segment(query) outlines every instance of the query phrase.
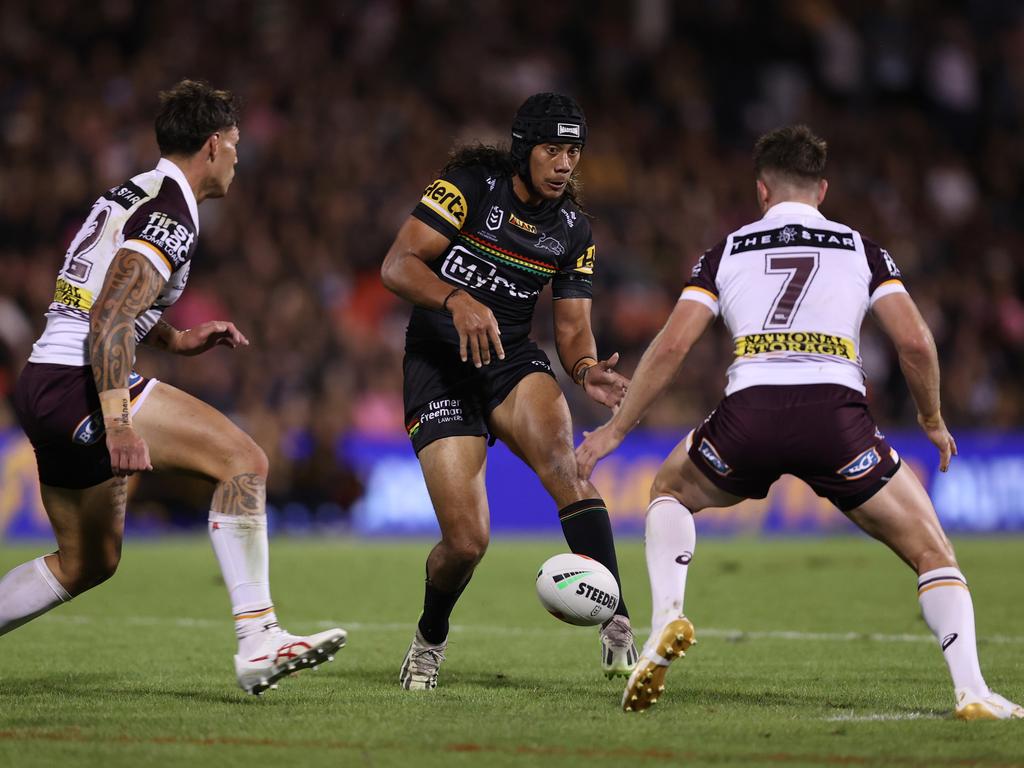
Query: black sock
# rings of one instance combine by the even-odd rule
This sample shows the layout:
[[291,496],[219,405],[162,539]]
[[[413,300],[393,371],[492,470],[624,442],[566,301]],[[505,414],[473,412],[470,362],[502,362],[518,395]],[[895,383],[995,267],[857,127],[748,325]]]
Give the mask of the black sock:
[[425,582],[425,592],[423,612],[418,623],[418,629],[424,640],[431,644],[440,644],[446,640],[449,630],[449,619],[456,603],[468,584],[469,578],[455,593],[442,591],[433,586],[428,576]]
[[620,598],[615,614],[628,618],[629,614],[625,604],[618,569],[612,530],[607,509],[603,500],[598,498],[576,501],[558,512],[565,538],[572,552],[587,556],[603,564],[613,575],[619,586]]

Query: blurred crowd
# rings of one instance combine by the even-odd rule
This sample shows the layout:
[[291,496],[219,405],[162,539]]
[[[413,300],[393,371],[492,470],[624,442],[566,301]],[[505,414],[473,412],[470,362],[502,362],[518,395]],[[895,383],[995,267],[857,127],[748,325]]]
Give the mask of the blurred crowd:
[[[181,328],[212,318],[232,319],[253,342],[250,348],[184,360],[142,349],[138,370],[185,389],[228,413],[251,433],[271,457],[271,497],[346,507],[361,491],[337,448],[350,434],[402,435],[401,358],[408,307],[381,287],[377,269],[395,233],[456,142],[506,142],[515,107],[530,93],[552,89],[575,94],[586,111],[591,134],[581,165],[584,199],[598,244],[594,325],[602,356],[618,350],[627,374],[665,319],[698,256],[732,229],[757,217],[749,149],[758,134],[783,124],[804,121],[830,142],[829,195],[822,210],[890,249],[935,334],[944,366],[944,411],[952,426],[1012,428],[1024,420],[1024,10],[1018,2],[845,1],[667,0],[520,2],[213,0],[200,4],[98,0],[86,12],[72,0],[3,3],[0,15],[0,391],[6,395],[40,329],[66,245],[100,191],[153,166],[158,158],[152,127],[157,92],[184,77],[201,77],[243,99],[238,175],[228,198],[201,206],[201,233],[188,288],[167,318]],[[698,422],[720,397],[732,348],[721,325],[697,346],[672,393],[649,414],[648,425],[682,432]],[[862,350],[874,413],[884,426],[912,425],[915,416],[890,346],[868,321]],[[579,426],[599,423],[605,414],[566,385]],[[553,355],[550,305],[545,298],[536,316],[535,335]]]

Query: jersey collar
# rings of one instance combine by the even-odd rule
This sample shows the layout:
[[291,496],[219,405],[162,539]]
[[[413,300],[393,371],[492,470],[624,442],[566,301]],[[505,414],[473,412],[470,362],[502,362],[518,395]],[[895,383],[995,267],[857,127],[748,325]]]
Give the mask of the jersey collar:
[[791,201],[785,201],[772,206],[764,215],[762,220],[779,217],[788,216],[807,216],[821,219],[825,218],[818,209],[813,206],[803,203]]
[[176,164],[165,158],[161,158],[156,167],[157,170],[174,179],[180,187],[192,217],[197,234],[199,227],[199,221],[196,198],[184,174]]

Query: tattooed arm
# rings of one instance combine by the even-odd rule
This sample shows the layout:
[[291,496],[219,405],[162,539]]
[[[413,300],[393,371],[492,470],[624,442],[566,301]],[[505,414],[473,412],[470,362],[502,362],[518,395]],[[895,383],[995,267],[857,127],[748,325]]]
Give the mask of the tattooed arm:
[[229,321],[209,321],[202,323],[194,328],[182,331],[175,328],[161,318],[142,342],[153,347],[174,353],[189,356],[198,355],[216,346],[227,346],[233,348],[250,344],[245,336]]
[[157,349],[168,351],[173,353],[177,351],[178,342],[183,331],[175,328],[164,320],[160,319],[142,340],[142,343]]
[[107,272],[102,289],[91,310],[89,348],[90,361],[103,412],[107,444],[115,476],[124,476],[140,470],[151,469],[148,448],[132,427],[128,381],[135,355],[135,322],[138,316],[150,308],[165,285],[165,281],[154,266],[142,254],[126,249],[117,252]]

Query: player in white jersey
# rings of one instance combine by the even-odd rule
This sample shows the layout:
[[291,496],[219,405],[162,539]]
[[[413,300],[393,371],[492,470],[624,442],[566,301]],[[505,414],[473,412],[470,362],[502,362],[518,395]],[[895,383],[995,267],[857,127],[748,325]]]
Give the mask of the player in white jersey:
[[690,348],[720,313],[733,336],[736,358],[729,370],[726,397],[704,423],[675,448],[656,474],[646,520],[645,548],[652,592],[652,632],[621,700],[626,711],[646,710],[661,694],[668,665],[694,642],[693,625],[682,615],[686,575],[695,547],[694,513],[709,507],[728,507],[746,498],[765,498],[771,484],[783,473],[795,474],[832,502],[866,532],[885,543],[917,573],[919,598],[924,618],[940,643],[954,684],[957,717],[964,719],[1024,718],[1024,709],[989,690],[979,668],[972,598],[926,492],[912,471],[905,470],[868,413],[859,354],[859,327],[868,308],[896,346],[903,371],[918,410],[918,422],[940,453],[940,471],[946,471],[957,448],[940,412],[938,360],[933,339],[889,253],[845,225],[827,220],[818,210],[828,188],[823,175],[827,146],[803,125],[776,130],[760,138],[755,148],[756,190],[763,218],[734,232],[701,257],[668,322],[643,355],[621,407],[608,423],[588,435],[576,451],[581,474],[588,478],[597,460],[614,450],[674,378]]
[[108,579],[118,566],[123,535],[127,476],[142,470],[179,470],[216,482],[209,518],[210,536],[232,603],[238,647],[235,664],[239,686],[259,695],[284,675],[325,662],[345,643],[346,632],[335,628],[310,637],[293,636],[279,627],[270,597],[265,501],[267,458],[253,440],[214,408],[168,385],[132,371],[138,341],[178,354],[197,355],[219,345],[241,347],[249,343],[230,321],[211,321],[181,332],[160,318],[185,287],[199,230],[198,203],[225,195],[233,179],[239,130],[233,96],[201,82],[184,80],[162,95],[155,131],[162,157],[154,170],[136,176],[100,196],[69,247],[47,315],[47,325],[15,387],[15,410],[36,452],[43,501],[58,544],[57,551],[16,567],[0,580],[0,636]]

